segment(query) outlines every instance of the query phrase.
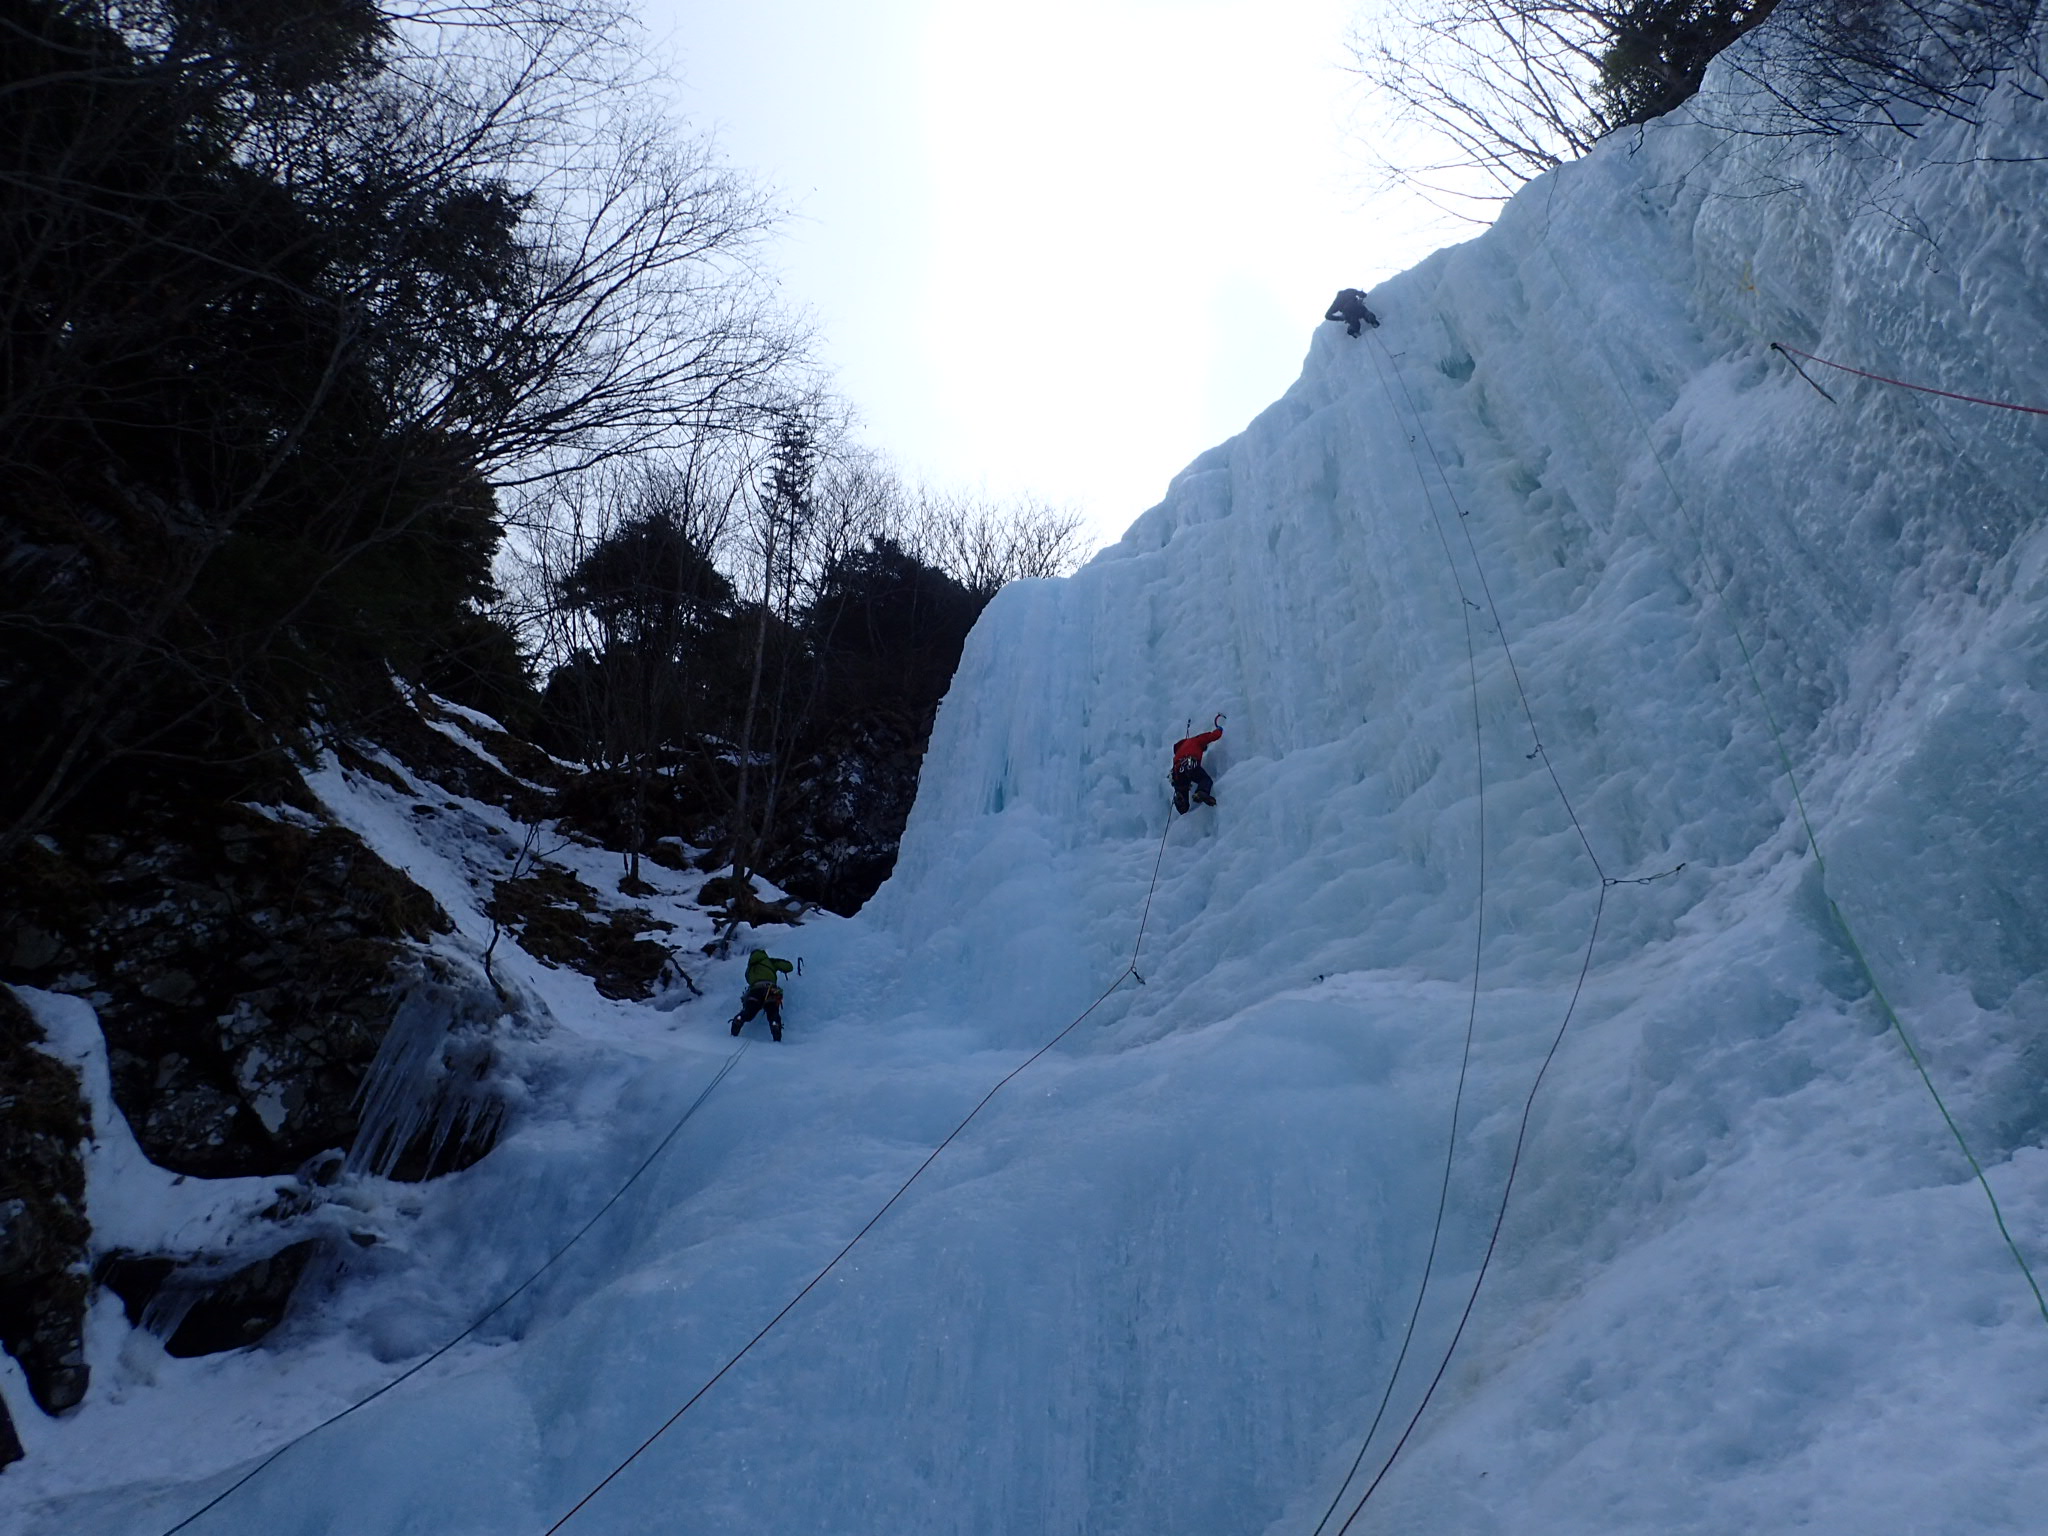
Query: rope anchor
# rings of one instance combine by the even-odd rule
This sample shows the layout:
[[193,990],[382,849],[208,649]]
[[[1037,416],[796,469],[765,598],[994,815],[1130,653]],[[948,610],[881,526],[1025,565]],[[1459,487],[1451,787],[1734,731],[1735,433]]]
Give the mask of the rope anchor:
[[[2048,408],[2020,404],[1940,389],[1878,374],[1837,362],[1773,341],[1770,345],[1790,362],[1795,355],[1824,366],[1860,377],[1914,391],[1974,404],[2030,414],[2048,416]],[[1792,361],[1792,366],[1816,389],[1832,402],[1833,398]]]
[[1610,887],[1624,885],[1646,885],[1663,879],[1670,878],[1683,871],[1687,866],[1686,862],[1682,862],[1672,868],[1660,873],[1642,877],[1603,877],[1603,884]]
[[1831,404],[1840,404],[1834,397],[1814,380],[1800,365],[1786,348],[1774,341],[1771,345],[1771,349],[1780,353],[1799,375],[1804,380]]

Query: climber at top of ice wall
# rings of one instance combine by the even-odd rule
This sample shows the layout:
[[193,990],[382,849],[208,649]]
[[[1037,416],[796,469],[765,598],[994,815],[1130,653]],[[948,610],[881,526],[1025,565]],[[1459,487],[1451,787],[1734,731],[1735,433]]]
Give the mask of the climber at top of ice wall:
[[2048,452],[2037,422],[1849,382],[1830,403],[1770,349],[1773,339],[2025,399],[2048,349],[2034,267],[2038,168],[1985,166],[1918,176],[1854,152],[1753,162],[1707,130],[1670,122],[1638,144],[1615,143],[1523,190],[1486,236],[1437,255],[1375,291],[1381,329],[1352,340],[1334,323],[1316,327],[1300,380],[1240,435],[1194,462],[1123,538],[1072,579],[1006,590],[975,632],[937,729],[899,878],[914,885],[938,876],[925,844],[991,814],[1038,813],[1049,847],[1087,850],[1155,835],[1167,796],[1156,763],[1191,715],[1221,707],[1232,719],[1232,810],[1216,832],[1225,847],[1252,822],[1279,836],[1257,863],[1282,868],[1354,838],[1353,862],[1443,877],[1472,834],[1450,825],[1473,793],[1465,626],[1472,623],[1486,719],[1517,711],[1515,666],[1537,715],[1527,740],[1486,769],[1520,819],[1496,818],[1495,835],[1550,843],[1558,834],[1541,780],[1555,767],[1586,797],[1593,851],[1610,875],[1693,860],[1736,861],[1777,833],[1794,808],[1770,732],[1811,773],[1899,693],[1938,601],[1951,634],[2026,527]]

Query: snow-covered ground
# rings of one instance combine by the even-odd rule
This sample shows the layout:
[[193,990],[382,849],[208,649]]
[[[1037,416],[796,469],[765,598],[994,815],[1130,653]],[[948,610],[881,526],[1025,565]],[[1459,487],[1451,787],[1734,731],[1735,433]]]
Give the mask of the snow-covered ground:
[[[896,876],[863,914],[766,937],[804,960],[783,1045],[756,1039],[644,1178],[518,1303],[414,1380],[290,1451],[188,1528],[196,1532],[540,1536],[651,1435],[839,1252],[991,1087],[1118,980],[1149,914],[1135,977],[994,1100],[820,1285],[562,1529],[597,1533],[1290,1533],[1339,1529],[1436,1376],[1489,1242],[1532,1085],[1544,1069],[1486,1283],[1427,1410],[1354,1529],[1431,1536],[1769,1532],[2030,1533],[2048,1529],[2048,1319],[1871,981],[1878,982],[1987,1175],[2019,1254],[2048,1277],[2048,631],[2048,420],[1816,371],[1832,402],[1795,375],[1771,342],[1951,391],[2048,406],[2047,112],[2013,93],[1981,134],[1950,125],[1876,155],[1654,126],[1526,189],[1493,230],[1378,289],[1379,331],[1316,330],[1299,383],[1075,578],[1008,589],[976,629],[940,721]],[[311,1315],[244,1355],[169,1362],[102,1312],[93,1400],[70,1421],[24,1423],[31,1458],[0,1479],[8,1531],[130,1536],[165,1531],[273,1448],[460,1330],[597,1210],[727,1061],[739,959],[713,971],[705,1001],[619,1004],[515,954],[505,962],[553,1019],[525,1044],[511,1136],[479,1166],[425,1188],[361,1186],[388,1240]],[[423,825],[338,773],[323,792],[485,939],[464,859],[506,857],[477,807]],[[1166,748],[1220,710],[1216,809],[1166,824]],[[1428,1293],[1363,1476],[1338,1496],[1400,1353],[1433,1238],[1455,1105],[1457,1136]]]

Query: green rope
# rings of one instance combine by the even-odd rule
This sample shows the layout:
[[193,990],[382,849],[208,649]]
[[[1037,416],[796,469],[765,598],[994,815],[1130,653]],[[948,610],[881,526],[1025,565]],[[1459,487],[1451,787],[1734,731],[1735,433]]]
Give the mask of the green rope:
[[[1734,612],[1725,587],[1715,569],[1699,524],[1657,447],[1597,326],[1588,324],[1596,346],[1637,429],[1703,555],[1703,567],[1739,649],[1752,688],[1760,704],[1788,782],[1829,909],[1865,977],[1880,1008],[1934,1102],[1990,1206],[1997,1228],[2030,1288],[2044,1322],[2048,1324],[2048,1299],[2008,1226],[2001,1207],[1982,1166],[1942,1096],[1901,1017],[1890,1002],[1850,922],[1827,889],[1827,868],[1791,757],[1757,670],[1754,655]],[[1549,243],[1549,210],[1539,243],[1572,301],[1590,320],[1591,316]]]

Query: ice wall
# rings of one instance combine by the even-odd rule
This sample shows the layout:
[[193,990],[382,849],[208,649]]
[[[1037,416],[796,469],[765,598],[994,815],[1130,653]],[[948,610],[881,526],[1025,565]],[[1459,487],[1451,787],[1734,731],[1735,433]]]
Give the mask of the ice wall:
[[[1366,1472],[1379,1466],[1438,1366],[1487,1243],[1529,1089],[1558,1034],[1485,1290],[1427,1414],[1355,1530],[1437,1533],[2038,1532],[2048,1501],[2048,1328],[1829,902],[1838,906],[1988,1173],[2019,1248],[2048,1271],[2048,1034],[2043,1022],[2048,421],[1829,374],[1810,388],[1770,342],[1960,392],[2048,405],[2044,109],[2014,93],[1980,133],[1953,124],[1879,153],[1652,126],[1526,189],[1493,230],[1378,289],[1376,333],[1316,327],[1300,382],[1075,578],[1007,589],[974,633],[939,723],[896,875],[858,920],[803,929],[787,1044],[750,1053],[608,1222],[470,1350],[282,1459],[195,1531],[541,1533],[731,1357],[871,1216],[989,1086],[1120,976],[1151,903],[1135,980],[994,1103],[829,1279],[565,1529],[571,1532],[1314,1532],[1387,1388],[1430,1248],[1455,1101],[1459,1126],[1431,1289]],[[530,1119],[459,1185],[467,1241],[544,1252],[668,1126],[728,1047],[718,978],[703,1009],[588,1024],[565,996],[552,1011],[661,1063],[555,1094],[604,1104],[606,1161],[580,1157]],[[156,1531],[238,1470],[212,1464],[43,1507],[79,1534]],[[1221,710],[1216,809],[1167,824],[1167,744]],[[391,1359],[426,1348],[419,1272],[366,1315]]]
[[[2048,1324],[1868,983],[1857,945],[1910,1030],[2038,1273],[2048,1274],[2048,1068],[2043,485],[2048,421],[1809,368],[1832,401],[1795,374],[1772,341],[1941,389],[2048,406],[2042,116],[2014,95],[1980,134],[1950,127],[1881,154],[1656,126],[1526,189],[1491,232],[1378,289],[1379,332],[1318,329],[1299,383],[1074,580],[1008,590],[975,634],[935,736],[926,788],[877,918],[937,950],[935,1009],[952,964],[1038,976],[1024,955],[1085,954],[1091,976],[1114,975],[1151,872],[1167,743],[1224,709],[1218,810],[1172,828],[1142,971],[1098,1049],[1236,1026],[1291,994],[1328,1006],[1311,1036],[1373,1041],[1435,1076],[1361,1064],[1327,1084],[1397,1083],[1415,1142],[1369,1148],[1417,1199],[1448,1122],[1460,1009],[1478,944],[1478,1082],[1457,1164],[1444,1290],[1461,1294],[1492,1210],[1513,1115],[1568,1005],[1601,906],[1587,989],[1537,1108],[1503,1245],[1452,1375],[1360,1529],[1431,1531],[2028,1530],[2048,1507],[2040,1415]],[[1363,1260],[1322,1337],[1357,1369],[1353,1404],[1311,1365],[1266,1407],[1317,1421],[1258,1471],[1274,1531],[1312,1529],[1349,1458],[1314,1459],[1366,1424],[1385,1381],[1414,1273],[1385,1255]],[[1223,1444],[1162,1427],[1132,1448],[1137,1462],[1209,1469]],[[1394,1402],[1400,1425],[1452,1325],[1433,1303]],[[1427,1231],[1325,1210],[1329,1231],[1421,1254]],[[1150,1529],[1267,1528],[1207,1519],[1160,1476]],[[1056,1000],[1042,981],[1005,1029],[1018,1044]],[[1147,1529],[1146,1519],[1091,1502],[1074,1529]],[[1284,1263],[1321,1263],[1318,1240],[1292,1235]]]

